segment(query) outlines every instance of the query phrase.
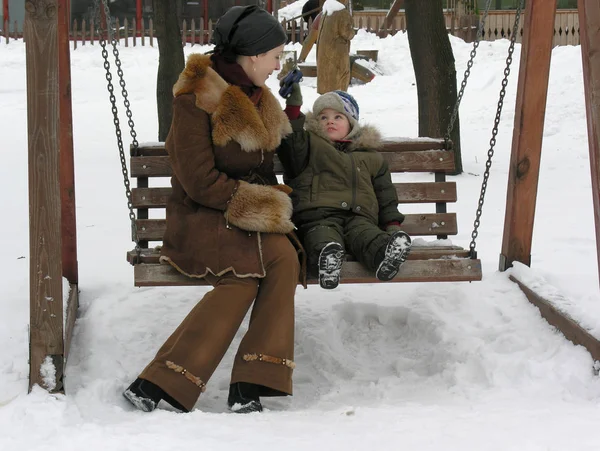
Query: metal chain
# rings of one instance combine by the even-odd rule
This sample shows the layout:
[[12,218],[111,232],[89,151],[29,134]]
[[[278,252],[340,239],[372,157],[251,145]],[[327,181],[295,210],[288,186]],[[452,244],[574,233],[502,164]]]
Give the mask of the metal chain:
[[446,142],[450,141],[450,137],[459,111],[459,107],[462,100],[472,66],[473,66],[476,53],[482,37],[485,25],[491,6],[492,0],[487,0],[485,11],[479,23],[477,34],[470,54],[470,58],[468,62],[457,98],[447,129],[445,137]]
[[137,136],[130,106],[130,102],[128,99],[128,93],[126,89],[126,84],[124,78],[124,74],[121,66],[121,62],[119,56],[119,52],[117,46],[117,41],[113,39],[112,43],[113,49],[113,54],[115,58],[115,64],[117,68],[117,73],[119,77],[119,83],[122,89],[121,93],[124,100],[124,105],[126,110],[126,114],[128,118],[128,123],[130,130],[130,134],[132,138],[133,153],[137,156],[137,151],[139,144],[137,140]]
[[502,85],[500,92],[496,115],[492,132],[492,136],[490,140],[490,146],[487,153],[488,157],[486,163],[486,168],[483,177],[480,196],[476,212],[476,217],[474,221],[474,228],[471,235],[472,239],[469,246],[471,258],[476,258],[476,239],[478,235],[478,229],[480,225],[480,218],[481,218],[485,195],[494,153],[494,148],[496,144],[496,138],[498,131],[504,99],[506,92],[514,48],[519,30],[519,24],[525,0],[520,0],[516,12],[515,20],[510,41]]
[[129,210],[129,216],[131,223],[132,239],[136,244],[135,248],[139,257],[140,249],[137,233],[136,218],[133,206],[132,197],[125,153],[124,148],[120,123],[112,79],[112,74],[108,57],[107,43],[103,33],[107,32],[111,40],[121,86],[131,130],[131,134],[134,141],[133,146],[137,150],[138,144],[128,100],[123,77],[123,73],[120,67],[120,62],[116,48],[117,43],[112,30],[112,25],[108,5],[105,0],[95,0],[95,20],[101,22],[99,17],[101,2],[104,9],[107,23],[107,30],[98,25],[99,43],[102,49],[102,55],[106,72],[107,87],[113,115],[113,119],[119,152],[127,200],[127,206]]

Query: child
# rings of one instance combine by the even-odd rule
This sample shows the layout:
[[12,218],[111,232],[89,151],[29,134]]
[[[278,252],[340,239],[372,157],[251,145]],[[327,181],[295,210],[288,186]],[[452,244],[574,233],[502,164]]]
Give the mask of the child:
[[399,228],[405,217],[398,210],[398,201],[387,163],[376,149],[382,147],[381,134],[372,126],[358,124],[359,108],[354,98],[345,91],[334,91],[323,94],[314,103],[312,113],[300,114],[302,99],[299,85],[294,83],[291,94],[286,100],[286,112],[292,124],[293,133],[283,140],[278,150],[278,156],[284,168],[284,182],[293,189],[291,195],[294,206],[293,220],[308,254],[309,271],[313,273],[318,269],[319,283],[325,290],[338,287],[341,268],[346,250],[369,269],[374,270],[378,280],[389,281],[394,277],[410,251],[411,238]]

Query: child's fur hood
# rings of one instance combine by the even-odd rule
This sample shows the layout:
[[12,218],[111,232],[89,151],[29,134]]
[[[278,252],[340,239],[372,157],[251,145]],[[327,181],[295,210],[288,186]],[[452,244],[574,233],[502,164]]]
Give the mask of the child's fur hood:
[[[383,140],[380,132],[376,127],[369,125],[363,125],[354,128],[347,137],[352,141],[348,146],[348,151],[363,150],[377,150],[383,147]],[[316,115],[312,112],[306,113],[305,126],[306,130],[315,134],[333,145],[333,141],[326,134],[319,123]]]
[[262,97],[256,107],[238,86],[230,85],[213,69],[210,56],[202,54],[192,54],[188,57],[186,65],[173,88],[174,96],[193,93],[196,98],[196,106],[211,115],[213,141],[215,145],[224,146],[232,140],[240,144],[241,148],[246,151],[255,151],[262,150],[273,151],[278,147],[283,137],[291,133],[291,125],[280,104],[268,88],[262,87]]

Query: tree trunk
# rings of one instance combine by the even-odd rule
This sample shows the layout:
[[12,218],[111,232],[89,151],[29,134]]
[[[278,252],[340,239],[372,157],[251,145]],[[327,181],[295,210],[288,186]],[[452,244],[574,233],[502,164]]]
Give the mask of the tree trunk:
[[[419,136],[432,137],[445,137],[447,129],[457,97],[457,91],[455,61],[445,25],[442,0],[433,0],[425,2],[417,0],[405,0],[407,31],[416,80],[418,96],[419,130]],[[460,130],[459,121],[457,116],[450,138],[452,140],[455,157],[456,174],[462,173],[462,165],[460,141]]]
[[173,98],[172,89],[184,67],[184,55],[182,46],[181,35],[177,14],[177,7],[172,0],[153,0],[154,21],[159,50],[159,62],[157,78],[157,100],[159,131],[158,141],[165,141],[170,128],[172,117],[172,102]]

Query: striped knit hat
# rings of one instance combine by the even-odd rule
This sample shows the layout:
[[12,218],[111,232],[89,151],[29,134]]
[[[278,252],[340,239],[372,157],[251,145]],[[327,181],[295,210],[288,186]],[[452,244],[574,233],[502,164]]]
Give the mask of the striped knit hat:
[[325,109],[330,108],[345,115],[348,119],[351,127],[351,132],[347,138],[354,136],[358,131],[359,107],[353,96],[344,91],[336,90],[324,94],[317,98],[313,105],[313,113],[318,114]]

